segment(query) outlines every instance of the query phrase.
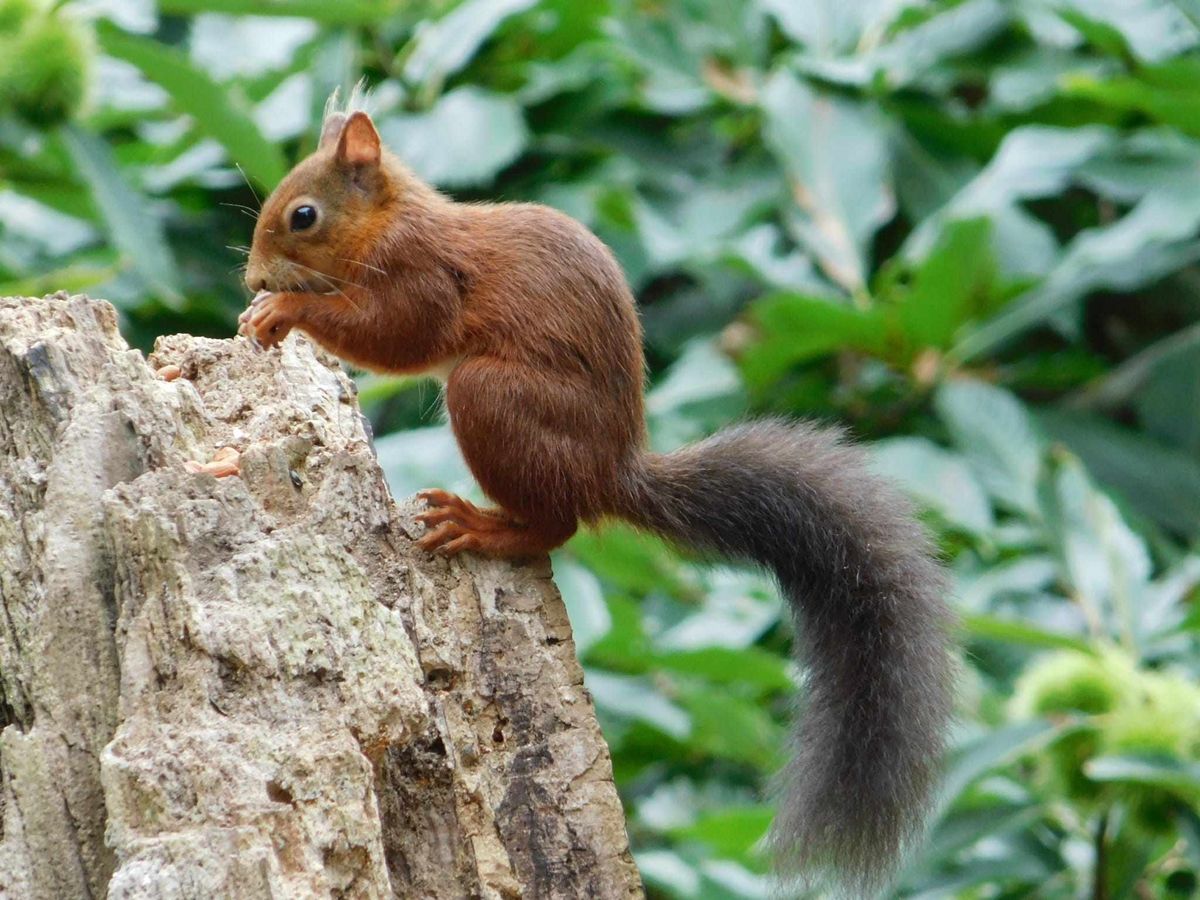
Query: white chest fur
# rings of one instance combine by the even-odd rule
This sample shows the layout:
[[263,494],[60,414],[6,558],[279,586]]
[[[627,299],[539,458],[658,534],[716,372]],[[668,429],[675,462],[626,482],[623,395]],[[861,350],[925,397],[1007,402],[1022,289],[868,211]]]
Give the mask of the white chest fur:
[[432,377],[445,384],[454,370],[462,361],[462,357],[450,357],[440,361],[426,370],[421,374]]

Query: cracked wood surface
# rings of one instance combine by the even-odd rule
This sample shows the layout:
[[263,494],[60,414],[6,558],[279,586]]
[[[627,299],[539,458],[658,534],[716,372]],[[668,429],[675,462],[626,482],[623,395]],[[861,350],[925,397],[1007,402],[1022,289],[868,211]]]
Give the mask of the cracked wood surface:
[[[107,302],[61,295],[0,301],[0,898],[492,898],[640,898],[608,754],[583,684],[565,611],[545,563],[522,567],[472,558],[435,560],[413,548],[415,506],[392,502],[347,377],[303,339],[290,338],[280,352],[255,353],[247,342],[176,336],[160,340],[149,362],[125,345]],[[227,446],[240,451],[240,476],[218,479],[185,468]],[[170,382],[153,375],[163,366],[179,367]]]

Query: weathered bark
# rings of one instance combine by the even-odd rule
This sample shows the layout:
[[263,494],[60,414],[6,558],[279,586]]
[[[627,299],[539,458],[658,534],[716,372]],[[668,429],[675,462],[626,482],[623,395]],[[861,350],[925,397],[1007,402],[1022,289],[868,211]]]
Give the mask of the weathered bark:
[[[48,299],[0,298],[0,835],[0,897],[15,898],[597,897],[640,897],[607,752],[582,681],[565,612],[545,564],[522,567],[477,559],[435,560],[412,547],[414,507],[391,501],[348,379],[302,339],[291,338],[280,352],[255,353],[248,343],[178,336],[162,339],[148,363],[121,340],[112,307],[100,301],[58,295]],[[240,450],[241,476],[218,479],[184,469],[227,445]],[[183,377],[167,383],[152,372],[167,363],[181,367]]]

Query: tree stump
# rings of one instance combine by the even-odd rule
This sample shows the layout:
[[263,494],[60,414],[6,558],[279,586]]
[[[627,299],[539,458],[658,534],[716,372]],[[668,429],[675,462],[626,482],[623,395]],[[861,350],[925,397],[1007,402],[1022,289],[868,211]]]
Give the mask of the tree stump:
[[[0,298],[0,897],[24,900],[84,898],[630,898],[642,896],[606,751],[576,657],[567,617],[546,562],[523,567],[476,558],[434,559],[413,547],[415,505],[390,498],[349,378],[302,337],[264,354],[243,340],[164,337],[148,362],[119,337],[114,308],[102,301],[61,294],[44,299]],[[222,479],[188,470],[228,446],[239,451],[240,474]]]

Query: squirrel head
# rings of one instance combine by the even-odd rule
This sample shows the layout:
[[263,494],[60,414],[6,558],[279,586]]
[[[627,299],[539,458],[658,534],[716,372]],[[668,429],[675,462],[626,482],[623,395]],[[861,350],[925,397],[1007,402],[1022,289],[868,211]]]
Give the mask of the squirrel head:
[[252,290],[335,293],[347,282],[360,283],[369,272],[367,260],[403,195],[399,162],[385,157],[378,132],[369,116],[363,111],[331,113],[325,120],[317,150],[297,165],[264,202],[256,225],[244,282]]

